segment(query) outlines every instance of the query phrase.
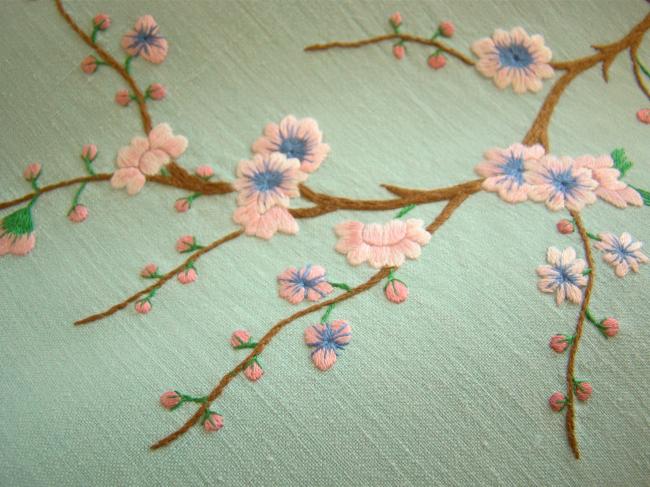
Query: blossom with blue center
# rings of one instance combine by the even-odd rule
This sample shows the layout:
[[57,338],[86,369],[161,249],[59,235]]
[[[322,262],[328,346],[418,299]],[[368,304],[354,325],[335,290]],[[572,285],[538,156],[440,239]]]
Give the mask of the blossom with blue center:
[[491,38],[485,38],[477,41],[472,45],[471,49],[479,58],[476,64],[477,70],[485,76],[493,79],[498,88],[503,89],[512,84],[513,90],[520,94],[527,91],[536,92],[542,88],[542,79],[553,77],[554,71],[550,64],[552,54],[549,48],[544,45],[544,38],[540,35],[529,36],[523,28],[517,27],[508,32],[500,29],[496,30]]
[[123,36],[121,42],[122,48],[126,51],[129,56],[134,57],[140,56],[151,63],[158,64],[162,63],[167,56],[168,46],[167,40],[159,34],[159,27],[154,18],[150,15],[146,15],[137,19],[134,29]]
[[291,267],[287,269],[279,275],[277,279],[279,284],[279,295],[291,303],[296,304],[301,302],[305,299],[315,302],[328,295],[333,292],[333,288],[326,278],[326,271],[322,266],[316,265],[308,265],[298,269]]
[[603,260],[613,267],[617,276],[622,278],[628,273],[630,269],[635,272],[639,272],[639,265],[648,263],[649,259],[641,250],[643,243],[634,239],[629,233],[625,232],[619,237],[610,233],[602,233],[598,235],[600,241],[596,242],[594,246],[603,252]]
[[315,366],[322,371],[327,370],[333,366],[337,359],[338,353],[351,341],[351,328],[349,324],[342,320],[335,320],[331,324],[325,323],[318,324],[307,328],[304,335],[305,343],[310,347],[315,347],[311,354],[311,358]]
[[588,279],[584,272],[586,264],[583,259],[577,259],[575,250],[569,247],[561,251],[555,247],[550,247],[547,251],[547,259],[548,265],[541,265],[536,270],[540,278],[538,285],[539,290],[545,293],[555,293],[556,303],[558,306],[566,299],[574,303],[579,304],[582,299],[582,292],[581,288],[587,285]]

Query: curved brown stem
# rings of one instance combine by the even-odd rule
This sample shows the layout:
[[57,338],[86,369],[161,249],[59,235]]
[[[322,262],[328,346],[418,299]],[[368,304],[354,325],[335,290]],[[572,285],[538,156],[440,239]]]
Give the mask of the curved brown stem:
[[139,109],[144,132],[148,134],[151,130],[152,126],[151,118],[148,112],[145,98],[143,93],[131,75],[126,70],[122,64],[118,62],[115,58],[99,45],[93,42],[90,36],[84,32],[66,11],[62,4],[62,0],[55,0],[55,4],[58,11],[63,18],[68,24],[90,48],[92,48],[103,61],[114,69],[127,83],[136,99]]
[[438,48],[450,55],[456,58],[467,65],[475,65],[474,60],[457,50],[448,46],[440,41],[408,34],[398,34],[393,33],[378,36],[366,39],[354,41],[335,41],[330,43],[309,45],[304,48],[305,51],[316,51],[325,50],[333,48],[356,48],[371,44],[378,43],[388,40],[394,40],[399,39],[407,42],[411,42]]
[[124,308],[131,303],[148,294],[152,291],[161,287],[168,281],[184,269],[186,265],[197,260],[203,255],[218,247],[224,243],[234,239],[243,234],[243,230],[239,229],[228,234],[214,241],[210,244],[200,249],[193,253],[179,265],[164,275],[152,284],[132,295],[123,301],[100,313],[95,314],[79,320],[75,322],[75,325],[83,325],[109,316]]
[[[266,347],[277,334],[289,324],[302,317],[324,308],[350,299],[372,288],[388,276],[391,268],[382,268],[363,283],[333,298],[314,304],[295,313],[281,320],[268,330],[258,343],[244,359],[222,377],[217,384],[194,414],[177,430],[153,444],[150,448],[154,450],[168,445],[177,439],[198,423],[213,401],[217,399],[234,378],[245,369],[251,359],[255,356],[261,354]],[[471,193],[460,192],[451,199],[432,223],[426,229],[432,234],[445,223],[455,210],[469,197]]]
[[587,262],[590,272],[588,276],[588,281],[581,305],[573,341],[570,348],[566,374],[567,391],[566,410],[566,428],[567,438],[572,451],[576,459],[580,459],[580,453],[575,430],[574,385],[574,374],[575,362],[583,329],[585,319],[591,296],[595,278],[595,265],[591,249],[590,240],[586,229],[578,212],[571,211],[571,214],[576,224],[582,241]]

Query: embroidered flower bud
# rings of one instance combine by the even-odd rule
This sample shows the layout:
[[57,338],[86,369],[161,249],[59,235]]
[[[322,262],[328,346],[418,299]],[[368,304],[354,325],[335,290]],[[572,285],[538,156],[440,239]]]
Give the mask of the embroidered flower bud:
[[23,173],[24,178],[28,181],[31,181],[39,177],[42,169],[41,164],[37,162],[35,162],[27,165]]
[[183,270],[177,276],[178,281],[183,284],[188,284],[194,282],[197,278],[197,273],[194,268],[190,267]]
[[560,411],[564,408],[566,404],[566,400],[564,394],[560,392],[556,392],[550,396],[549,401],[549,405],[552,410],[556,412]]
[[135,304],[135,309],[137,313],[142,314],[146,314],[150,312],[152,308],[151,302],[146,299],[142,299],[144,300],[138,300]]
[[389,17],[389,21],[392,27],[395,28],[399,27],[402,23],[402,17],[400,13],[396,12]]
[[160,396],[160,404],[165,408],[171,410],[177,407],[182,402],[182,398],[180,394],[175,391],[167,391]]
[[646,124],[650,124],[650,109],[642,109],[638,111],[636,115],[639,121]]
[[187,198],[178,198],[175,203],[174,206],[177,212],[182,213],[187,212],[191,207],[191,203],[189,199]]
[[155,278],[160,277],[158,273],[158,267],[157,265],[153,263],[148,263],[150,264],[145,265],[141,271],[140,276],[144,278]]
[[616,336],[619,330],[619,323],[615,318],[609,317],[601,322],[601,329],[604,334],[608,337],[612,337]]
[[244,374],[247,379],[254,382],[260,379],[263,374],[263,370],[254,357],[244,370]]
[[435,54],[437,55],[433,55],[429,56],[428,60],[428,64],[431,68],[436,70],[441,69],[445,66],[447,61],[446,60],[445,56],[441,54]]
[[561,219],[563,220],[558,221],[556,225],[556,227],[559,233],[564,234],[570,234],[574,232],[574,227],[573,223],[569,220],[565,219]]
[[154,83],[149,86],[147,91],[151,99],[158,101],[164,99],[166,95],[166,90],[165,86],[159,83]]
[[232,335],[230,341],[231,345],[236,348],[249,342],[251,338],[250,334],[245,330],[236,330]]
[[551,337],[549,344],[550,348],[557,353],[563,353],[572,342],[573,338],[572,337],[568,337],[564,335],[555,335]]
[[115,100],[117,104],[125,107],[128,106],[131,101],[131,97],[128,91],[128,90],[123,89],[125,90],[120,90],[116,93]]
[[406,52],[405,47],[401,44],[395,44],[393,47],[393,54],[396,59],[400,60],[404,58]]
[[12,213],[0,221],[0,256],[10,253],[16,255],[25,255],[31,251],[35,245],[35,236],[33,233],[34,226],[31,216],[31,208],[27,206]]
[[80,223],[86,220],[88,216],[89,212],[87,207],[81,204],[77,204],[68,214],[68,218],[71,222],[76,223]]
[[99,30],[105,31],[109,28],[111,24],[111,20],[108,14],[101,13],[96,15],[93,19],[93,25]]
[[93,144],[87,144],[82,146],[81,158],[90,161],[94,161],[97,155],[97,147]]
[[443,37],[450,38],[454,35],[455,31],[455,25],[450,21],[445,21],[440,23],[438,28],[440,33]]
[[578,400],[583,401],[587,401],[591,397],[593,390],[592,386],[589,382],[581,381],[575,381],[575,394]]
[[177,241],[176,246],[176,250],[180,253],[185,253],[190,252],[199,248],[201,248],[201,246],[197,244],[194,236],[188,235],[180,237]]
[[219,430],[223,427],[223,418],[221,415],[214,413],[210,413],[206,418],[203,424],[205,432],[215,432]]
[[403,302],[407,299],[409,292],[407,285],[403,282],[397,279],[393,279],[385,286],[384,290],[386,298],[393,303],[399,304]]
[[84,73],[89,75],[93,73],[97,70],[98,65],[97,60],[94,56],[90,55],[83,59],[80,65],[81,69]]
[[213,176],[214,175],[214,171],[212,167],[208,165],[202,165],[196,168],[196,175],[202,178],[207,179]]

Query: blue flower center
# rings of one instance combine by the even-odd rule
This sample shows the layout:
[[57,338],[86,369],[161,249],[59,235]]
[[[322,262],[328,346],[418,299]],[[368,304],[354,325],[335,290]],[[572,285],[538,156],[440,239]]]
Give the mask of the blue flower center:
[[302,161],[306,155],[307,149],[305,140],[295,137],[290,137],[283,140],[279,147],[279,152],[285,154],[287,158],[296,158]]
[[499,59],[501,65],[506,67],[521,68],[526,68],[533,63],[533,57],[529,50],[523,44],[509,44],[511,45],[496,46],[498,51]]
[[576,279],[574,275],[569,273],[565,267],[561,266],[562,267],[556,267],[556,271],[558,272],[557,282],[560,284],[567,283],[575,284]]
[[261,192],[265,192],[270,191],[276,188],[282,184],[284,180],[284,173],[280,171],[273,170],[267,169],[267,170],[260,172],[255,173],[252,178],[252,181],[256,189]]
[[618,241],[615,246],[613,250],[613,251],[617,256],[618,260],[622,262],[623,261],[627,260],[628,257],[633,257],[633,253],[628,250],[627,246],[623,246],[623,244],[619,241]]
[[523,184],[524,180],[523,174],[524,174],[524,162],[522,156],[517,156],[511,153],[507,158],[505,164],[502,165],[502,171],[504,175],[514,180],[519,185]]
[[560,192],[565,195],[569,193],[578,186],[577,180],[570,170],[566,170],[561,172],[551,174],[551,180],[552,184],[556,191]]

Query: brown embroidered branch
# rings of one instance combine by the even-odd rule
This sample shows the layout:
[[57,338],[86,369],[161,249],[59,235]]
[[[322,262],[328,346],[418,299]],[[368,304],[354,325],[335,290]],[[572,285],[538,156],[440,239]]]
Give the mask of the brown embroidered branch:
[[127,83],[136,99],[140,113],[144,132],[148,134],[151,130],[152,126],[151,118],[147,108],[146,101],[143,93],[133,78],[121,63],[118,62],[115,58],[99,45],[93,42],[90,36],[84,32],[66,11],[62,4],[62,0],[55,0],[56,7],[61,16],[86,44],[95,51],[102,61],[113,68]]
[[[296,320],[333,304],[340,303],[371,289],[388,276],[390,268],[382,268],[363,283],[331,299],[307,307],[281,320],[268,330],[249,355],[223,376],[207,397],[206,401],[200,405],[196,412],[177,430],[153,444],[150,448],[154,450],[168,445],[177,439],[198,423],[211,404],[217,399],[236,376],[244,370],[253,357],[262,353],[271,340],[287,326]],[[427,229],[432,234],[446,222],[453,213],[472,193],[460,191],[451,199]]]
[[577,439],[575,431],[574,382],[575,377],[574,372],[575,362],[586,316],[595,279],[595,265],[591,249],[590,239],[582,221],[579,212],[570,211],[578,229],[583,245],[588,267],[590,271],[586,288],[581,305],[573,341],[570,348],[566,374],[567,391],[566,414],[566,428],[567,438],[572,451],[576,459],[580,459],[580,453]]
[[333,48],[356,48],[371,44],[378,43],[388,40],[400,39],[406,42],[411,42],[438,48],[450,55],[456,58],[465,64],[471,66],[475,64],[474,60],[457,50],[448,46],[440,41],[408,34],[397,34],[393,33],[356,41],[344,42],[346,41],[338,41],[322,44],[315,44],[304,47],[304,51],[316,51],[327,50]]

